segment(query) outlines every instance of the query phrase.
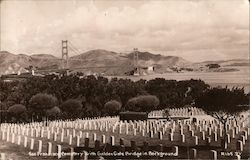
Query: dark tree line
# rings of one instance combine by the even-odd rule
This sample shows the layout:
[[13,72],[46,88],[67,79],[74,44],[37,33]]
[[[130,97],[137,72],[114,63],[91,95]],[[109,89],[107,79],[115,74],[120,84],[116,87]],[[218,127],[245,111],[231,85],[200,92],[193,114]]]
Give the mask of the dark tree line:
[[[162,78],[158,78],[147,81],[145,80],[140,80],[135,82],[129,79],[119,79],[115,78],[109,79],[102,77],[89,76],[82,78],[77,74],[73,75],[65,76],[48,75],[44,77],[31,77],[24,81],[6,82],[0,79],[0,97],[1,105],[4,110],[8,110],[12,106],[16,104],[20,104],[27,107],[27,113],[29,117],[41,117],[46,116],[56,118],[60,115],[61,118],[77,118],[93,116],[114,115],[118,114],[121,111],[131,110],[132,111],[143,111],[147,112],[154,110],[175,107],[184,107],[182,106],[193,104],[198,97],[204,92],[209,89],[209,85],[200,80],[183,80],[185,81],[167,80]],[[43,103],[47,97],[47,104]],[[149,107],[147,104],[153,105]]]

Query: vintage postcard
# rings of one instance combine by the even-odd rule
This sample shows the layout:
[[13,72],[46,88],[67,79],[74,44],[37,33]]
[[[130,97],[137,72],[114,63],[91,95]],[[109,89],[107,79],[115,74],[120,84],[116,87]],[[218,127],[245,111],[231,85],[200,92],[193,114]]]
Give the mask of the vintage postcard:
[[95,159],[197,159],[203,160],[236,159],[250,159],[250,71],[249,0],[0,0],[0,160],[18,160]]

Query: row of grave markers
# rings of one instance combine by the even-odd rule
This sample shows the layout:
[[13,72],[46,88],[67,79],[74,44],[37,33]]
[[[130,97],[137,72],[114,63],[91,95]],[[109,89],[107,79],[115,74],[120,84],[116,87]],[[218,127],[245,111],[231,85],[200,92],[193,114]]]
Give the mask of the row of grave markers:
[[[180,144],[180,142],[185,143],[191,138],[194,145],[199,145],[203,141],[210,145],[211,141],[217,142],[223,135],[222,125],[216,120],[199,120],[195,123],[192,123],[191,120],[174,121],[169,122],[157,121],[139,121],[131,122],[133,121],[125,122],[119,121],[118,117],[107,117],[103,118],[96,118],[71,121],[53,121],[48,123],[49,125],[45,127],[45,123],[15,124],[1,124],[1,134],[2,140],[6,140],[8,142],[16,143],[17,145],[21,145],[21,139],[23,139],[23,146],[27,148],[28,138],[30,136],[30,150],[34,149],[34,144],[38,142],[38,148],[36,148],[38,153],[42,150],[43,140],[36,140],[39,138],[43,138],[51,142],[47,142],[48,154],[52,153],[51,149],[54,142],[62,143],[63,142],[70,146],[80,146],[82,138],[89,138],[89,131],[99,131],[103,133],[108,132],[112,134],[116,134],[138,136],[155,139],[156,138],[163,141],[175,142]],[[246,124],[250,122],[240,118],[238,124],[234,121],[230,121],[227,125],[228,132],[226,134],[227,138],[226,140],[227,144],[230,144],[237,139],[235,146],[238,151],[242,152],[247,140],[250,134],[250,130]],[[97,133],[92,133],[92,142],[98,141],[98,137]],[[101,140],[102,144],[106,142],[105,134],[103,134]],[[115,141],[110,141],[111,145],[115,143]],[[57,145],[59,151],[62,146]],[[216,159],[216,152],[212,152]],[[181,141],[176,142],[177,138]],[[226,145],[226,149],[230,146]],[[194,149],[194,153],[198,153]],[[12,137],[17,137],[17,141],[16,139]]]

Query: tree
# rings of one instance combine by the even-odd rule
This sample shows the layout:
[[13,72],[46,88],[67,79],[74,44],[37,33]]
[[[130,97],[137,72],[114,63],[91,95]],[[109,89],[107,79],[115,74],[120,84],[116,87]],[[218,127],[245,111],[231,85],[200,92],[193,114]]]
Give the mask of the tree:
[[50,109],[46,110],[46,115],[50,118],[54,119],[59,117],[61,113],[61,109],[58,107],[56,106]]
[[202,92],[208,88],[208,85],[203,82],[204,81],[198,80],[192,80],[194,79],[188,80],[179,81],[173,80],[167,80],[163,78],[154,78],[156,79],[149,80],[146,84],[145,88],[148,93],[152,95],[156,95],[159,99],[160,100],[160,104],[157,109],[163,109],[173,107],[182,107],[187,104],[191,104]]
[[46,109],[50,109],[57,105],[58,101],[57,103],[57,98],[52,95],[39,93],[40,94],[37,94],[33,96],[32,97],[29,102],[29,103],[33,108],[41,110]]
[[179,94],[181,98],[180,101],[183,108],[185,105],[189,105],[193,103],[196,98],[200,96],[203,92],[209,88],[209,84],[208,86],[204,81],[200,80],[196,80],[192,79],[190,80],[186,80],[178,81],[177,84],[177,88],[176,86],[177,91]]
[[154,95],[155,95],[159,98],[160,102],[160,105],[158,109],[161,109],[172,106],[180,106],[180,103],[182,99],[180,95],[177,91],[177,81],[175,80],[167,80],[163,78],[154,78],[156,79],[149,80],[146,84],[145,88],[148,93]]
[[27,111],[26,107],[24,105],[20,104],[16,104],[12,106],[10,108],[9,106],[8,112],[10,115],[16,118],[19,123],[20,120],[24,120],[26,118],[25,116],[27,115],[25,115]]
[[115,100],[110,100],[112,101],[107,101],[109,102],[105,103],[104,108],[104,112],[105,112],[112,116],[117,114],[118,112],[121,108],[122,104],[119,102]]
[[138,111],[149,112],[156,109],[160,102],[158,98],[156,96],[152,95],[140,95],[142,96],[138,96],[130,99],[129,100],[126,105],[126,109],[130,111]]
[[46,110],[50,109],[56,106],[57,106],[58,102],[56,97],[52,96],[53,95],[38,93],[40,94],[37,94],[33,96],[32,97],[29,102],[32,112],[33,113],[34,113],[38,116],[38,120],[40,117],[40,119],[45,116],[46,116]]
[[66,101],[61,105],[61,108],[64,113],[65,116],[66,114],[66,118],[77,118],[80,114],[83,107],[82,103],[81,102],[81,101],[74,99],[70,99]]
[[226,128],[227,123],[231,118],[235,118],[238,114],[249,109],[248,100],[248,98],[243,89],[241,89],[235,88],[231,90],[227,88],[213,88],[206,91],[198,98],[197,98],[195,102],[196,106],[201,108],[209,115],[210,115],[216,119],[223,124],[224,128],[224,143],[226,138],[227,126]]

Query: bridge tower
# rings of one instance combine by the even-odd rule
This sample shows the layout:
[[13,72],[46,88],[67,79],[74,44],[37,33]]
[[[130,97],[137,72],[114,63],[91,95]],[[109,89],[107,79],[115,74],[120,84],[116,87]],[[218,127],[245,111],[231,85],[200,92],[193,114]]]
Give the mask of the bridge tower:
[[139,74],[140,74],[140,70],[138,60],[139,60],[138,53],[138,48],[134,48],[134,58],[133,56],[134,68],[136,69],[136,73]]
[[68,41],[66,40],[62,40],[62,69],[67,69],[68,67],[68,57],[69,59],[68,54]]

